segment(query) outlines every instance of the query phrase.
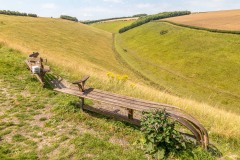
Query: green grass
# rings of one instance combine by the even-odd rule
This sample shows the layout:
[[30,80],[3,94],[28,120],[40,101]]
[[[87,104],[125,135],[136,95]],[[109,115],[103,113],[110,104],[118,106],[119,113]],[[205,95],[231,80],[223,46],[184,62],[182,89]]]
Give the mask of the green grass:
[[120,29],[131,24],[137,20],[131,20],[129,21],[115,21],[111,22],[99,23],[95,23],[91,24],[91,26],[107,31],[113,33],[118,33],[119,29]]
[[[62,154],[66,157],[71,156],[74,158],[80,155],[74,150],[66,150],[66,146],[70,146],[74,144],[69,143],[73,137],[80,136],[79,133],[89,133],[101,140],[108,142],[112,139],[122,139],[130,144],[122,147],[124,153],[127,147],[135,153],[137,152],[144,157],[143,151],[135,148],[134,143],[141,138],[141,134],[138,129],[102,116],[89,113],[83,113],[74,105],[78,100],[78,98],[51,91],[47,88],[43,89],[39,86],[39,82],[30,76],[23,61],[27,57],[23,57],[22,54],[28,55],[31,52],[37,50],[47,58],[54,74],[60,75],[69,81],[77,80],[84,74],[92,75],[87,84],[88,86],[139,98],[175,105],[187,111],[199,120],[209,132],[210,139],[223,153],[225,158],[230,157],[239,157],[240,140],[240,119],[239,115],[219,109],[215,106],[207,105],[205,99],[202,104],[189,98],[181,98],[173,94],[169,94],[158,89],[147,81],[140,75],[128,70],[127,64],[122,62],[120,57],[112,50],[112,34],[108,32],[84,25],[56,19],[40,18],[36,19],[10,16],[0,16],[0,20],[5,22],[0,27],[0,36],[4,44],[0,44],[0,92],[1,110],[0,119],[13,122],[13,126],[0,126],[0,137],[5,140],[0,145],[5,156],[17,159],[21,156],[36,156],[41,159],[52,157],[59,158]],[[127,74],[129,78],[126,83],[121,84],[108,78],[106,72],[111,71],[117,74]],[[6,135],[9,139],[16,134],[20,134],[27,138],[25,141],[16,144],[9,141],[5,142]],[[194,155],[200,159],[200,157],[207,157],[205,152],[194,150]],[[45,150],[42,148],[34,149],[38,146],[46,146],[46,141],[51,144]],[[69,139],[63,142],[59,139],[65,135],[67,132]],[[10,46],[21,51],[23,53],[18,52],[13,49],[5,48],[6,45]],[[44,121],[40,121],[41,117],[45,117],[47,113],[51,115]],[[189,153],[183,154],[180,159],[185,159]],[[34,141],[35,143],[26,143],[30,140]]]
[[[79,98],[55,92],[47,88],[43,89],[37,80],[31,76],[24,63],[24,57],[17,51],[1,46],[0,51],[0,95],[1,99],[0,114],[0,159],[67,159],[71,158],[76,159],[83,158],[88,159],[92,158],[99,159],[104,159],[105,156],[111,159],[145,159],[146,157],[141,149],[135,148],[132,144],[140,138],[141,134],[138,129],[102,116],[90,113],[84,113],[72,102],[76,102]],[[110,141],[112,138],[117,139],[121,139],[129,143],[123,146],[119,144]],[[48,114],[48,118],[44,117]],[[72,131],[75,131],[73,135]]]
[[[217,107],[224,108],[225,110],[234,112],[240,114],[240,89],[239,85],[240,77],[240,62],[239,64],[240,56],[240,48],[236,46],[240,43],[239,35],[223,34],[212,33],[205,31],[200,31],[177,26],[168,23],[160,22],[152,22],[122,34],[116,34],[116,47],[120,54],[123,60],[127,62],[130,67],[139,72],[144,77],[146,77],[157,86],[172,94],[190,98],[201,102],[205,102]],[[168,30],[167,34],[162,35],[159,33],[163,30]]]
[[[78,98],[64,94],[55,92],[47,88],[42,88],[38,81],[34,78],[32,78],[24,62],[24,58],[19,52],[2,46],[0,49],[0,89],[1,103],[7,106],[0,106],[0,141],[0,159],[81,159],[132,159],[144,159],[151,158],[141,149],[142,145],[137,143],[143,136],[138,127],[119,122],[97,114],[80,112],[82,111],[74,105]],[[200,158],[205,151],[197,148],[192,151],[188,151],[176,156],[180,159],[185,159],[185,156],[195,158]],[[211,153],[205,154],[208,158],[212,158]],[[124,141],[124,144],[118,144],[119,140]],[[177,157],[172,155],[170,158]],[[44,117],[48,114],[48,118]],[[30,118],[22,118],[24,117],[32,117]]]
[[110,71],[119,72],[124,72],[120,65],[116,65],[118,63],[112,50],[112,34],[80,23],[72,22],[67,20],[46,18],[36,18],[12,16],[0,15],[0,22],[4,23],[4,25],[0,25],[0,40],[8,45],[12,48],[20,50],[27,54],[29,54],[34,51],[39,51],[42,55],[47,57],[49,61],[53,62],[57,66],[64,64],[66,68],[77,71],[81,74],[88,74],[89,70],[98,73]]

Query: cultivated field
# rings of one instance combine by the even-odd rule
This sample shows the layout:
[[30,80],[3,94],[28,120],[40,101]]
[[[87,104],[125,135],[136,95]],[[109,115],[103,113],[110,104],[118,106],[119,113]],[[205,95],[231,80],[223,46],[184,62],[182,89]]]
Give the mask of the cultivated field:
[[224,30],[229,30],[240,31],[240,10],[228,10],[226,11],[218,11],[202,13],[197,13],[185,16],[176,17],[164,19],[164,20],[176,23],[188,25],[192,26],[196,26],[206,28]]
[[[182,108],[195,117],[206,127],[209,132],[210,138],[214,145],[218,147],[225,157],[238,157],[240,145],[240,133],[238,132],[240,128],[240,118],[238,112],[231,108],[233,112],[229,112],[224,109],[219,109],[220,105],[206,101],[216,96],[213,94],[205,99],[201,94],[198,95],[202,100],[190,95],[195,92],[188,93],[194,85],[181,79],[171,76],[152,64],[158,64],[176,71],[175,75],[180,73],[185,76],[190,74],[193,80],[203,84],[217,82],[219,77],[215,76],[216,80],[208,75],[208,68],[206,65],[204,70],[198,70],[198,65],[202,62],[207,65],[215,66],[218,72],[216,73],[221,73],[221,69],[216,66],[224,65],[224,71],[235,72],[231,76],[227,76],[229,83],[236,87],[230,86],[229,92],[236,94],[240,93],[232,79],[235,75],[238,79],[238,69],[239,61],[233,61],[233,59],[239,59],[238,55],[233,53],[239,52],[235,47],[238,43],[238,37],[228,35],[224,35],[221,42],[218,40],[220,35],[210,34],[209,41],[202,39],[192,41],[184,41],[187,39],[192,39],[193,35],[188,35],[188,30],[170,25],[153,22],[131,30],[116,37],[116,46],[120,53],[121,57],[112,49],[112,33],[108,32],[89,26],[64,20],[45,18],[29,18],[4,16],[0,15],[0,34],[2,45],[17,49],[26,55],[33,51],[38,51],[44,55],[49,60],[48,64],[54,68],[53,73],[61,75],[69,81],[75,80],[85,74],[92,75],[87,85],[89,86],[125,95],[171,104]],[[54,147],[73,144],[76,148],[74,158],[82,157],[85,150],[90,150],[96,155],[100,155],[102,151],[101,148],[106,148],[112,151],[111,154],[107,152],[103,155],[109,155],[110,159],[126,149],[124,153],[120,158],[125,159],[129,154],[126,150],[133,151],[132,159],[144,158],[143,154],[136,149],[116,146],[112,146],[112,139],[116,142],[119,138],[111,138],[110,134],[116,132],[122,137],[127,137],[127,141],[133,146],[135,139],[141,139],[140,132],[127,125],[113,121],[109,128],[105,122],[110,120],[98,118],[92,120],[93,116],[79,112],[70,101],[75,101],[74,97],[59,95],[55,98],[55,94],[47,89],[36,88],[41,93],[37,94],[34,88],[38,83],[32,79],[28,72],[22,70],[26,68],[23,63],[20,52],[16,52],[11,49],[3,47],[2,54],[6,57],[0,62],[3,67],[0,78],[1,86],[6,86],[10,93],[16,92],[17,95],[8,99],[2,98],[1,101],[10,102],[5,104],[3,108],[11,105],[13,112],[22,105],[21,113],[29,115],[28,111],[35,103],[28,104],[28,110],[24,105],[29,99],[21,97],[21,90],[25,89],[34,94],[35,97],[45,97],[40,104],[46,104],[51,103],[51,110],[54,114],[59,113],[50,120],[50,128],[53,123],[53,131],[62,120],[74,120],[74,125],[81,126],[85,126],[81,122],[87,125],[87,134],[90,128],[95,128],[98,133],[101,127],[106,135],[107,139],[102,139],[97,135],[81,135],[75,139],[69,135],[70,141],[64,142],[68,138],[60,136],[59,141],[55,141],[57,145],[48,148],[43,152],[36,150],[37,154],[50,156],[56,154],[60,157],[59,153],[63,153],[63,158],[73,154],[66,151],[60,152],[54,152]],[[4,141],[5,149],[12,149],[14,152],[18,146],[11,146],[15,144],[24,146],[25,140],[29,140],[29,136],[15,135],[15,132],[9,135],[17,142],[13,143]],[[219,51],[226,49],[232,55],[228,59],[224,53],[213,55],[210,49],[206,53],[211,58],[201,57],[205,50],[200,53],[193,52],[196,49],[210,48],[214,51]],[[123,84],[108,78],[107,73],[110,71],[116,74],[126,74],[130,77],[127,82]],[[204,159],[205,153],[200,150],[196,150],[191,153],[198,159]],[[142,59],[148,55],[150,56],[145,60],[151,62],[149,66],[139,59],[133,59],[137,51]],[[190,34],[197,34],[202,37],[208,36],[208,32],[199,31]],[[7,130],[10,125],[3,123],[3,135],[11,132]],[[196,55],[194,61],[184,61],[184,57],[192,57],[191,52]],[[217,88],[219,84],[224,91],[229,85],[224,82],[213,86]],[[6,115],[12,117],[15,115],[8,111],[1,110],[3,113],[1,119]],[[151,83],[153,80],[168,89],[167,91]],[[216,48],[214,43],[218,43],[225,44],[226,48]],[[10,76],[6,75],[6,68],[11,66],[13,64]],[[44,140],[45,135],[53,136],[56,140],[58,136],[51,132],[42,136]],[[166,35],[160,35],[160,30],[170,30]],[[36,143],[32,143],[35,148],[42,139],[36,139]],[[196,73],[189,69],[183,71],[186,66],[190,69],[196,67]],[[226,68],[225,62],[232,64],[231,68]],[[175,60],[180,58],[183,65],[178,64]],[[198,76],[203,77],[204,83],[197,79]],[[158,77],[152,78],[152,70]],[[144,76],[150,76],[151,81],[145,79]],[[238,100],[226,102],[231,105]],[[15,127],[16,134],[19,128],[22,124]],[[90,160],[92,155],[83,155]],[[46,110],[39,110],[39,113],[32,113],[37,115]],[[219,58],[215,61],[211,59],[213,56]],[[16,104],[14,97],[20,97]],[[36,126],[36,134],[41,131]],[[135,70],[141,71],[141,75],[135,72]],[[16,76],[22,80],[16,82]],[[179,58],[172,53],[179,53]],[[55,101],[48,101],[50,96]],[[26,123],[30,123],[27,119],[24,124],[26,129]],[[129,128],[124,135],[124,128]],[[141,61],[140,68],[136,63]],[[13,54],[21,57],[13,58]],[[208,93],[208,90],[203,90],[204,94]],[[83,139],[91,139],[87,143]],[[172,59],[172,63],[158,63],[161,62],[171,62]],[[143,40],[151,40],[147,43]],[[7,93],[3,89],[2,94]],[[226,79],[225,73],[222,78]],[[159,77],[163,82],[158,81]],[[13,101],[15,104],[8,104]],[[158,75],[160,71],[163,75]],[[188,90],[183,90],[184,86]],[[172,93],[168,93],[169,88]],[[71,127],[66,129],[71,131]],[[12,87],[17,86],[16,90]],[[25,116],[19,115],[20,118]],[[47,118],[43,117],[42,121]],[[128,42],[132,39],[132,43]],[[200,91],[195,89],[192,91]],[[218,101],[214,98],[214,102]],[[209,81],[204,81],[209,78]],[[177,88],[179,83],[180,88]],[[228,40],[231,42],[224,42]],[[157,56],[160,60],[156,59]]]

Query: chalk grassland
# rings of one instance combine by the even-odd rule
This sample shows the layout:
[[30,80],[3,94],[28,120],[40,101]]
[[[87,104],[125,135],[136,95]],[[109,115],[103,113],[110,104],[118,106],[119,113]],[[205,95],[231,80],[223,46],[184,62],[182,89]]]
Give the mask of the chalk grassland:
[[27,54],[31,53],[33,51],[39,51],[41,55],[45,56],[52,62],[57,66],[65,65],[65,68],[77,71],[81,70],[81,73],[88,74],[91,69],[92,73],[96,73],[101,72],[106,73],[107,71],[120,72],[123,70],[120,65],[115,65],[119,63],[115,58],[114,54],[112,50],[112,34],[89,26],[78,23],[65,20],[45,18],[26,18],[22,17],[8,16],[0,15],[0,40],[10,46],[10,47],[18,49],[22,51]]
[[[1,28],[0,33],[1,39],[5,44],[21,51],[26,55],[34,50],[39,51],[49,60],[49,64],[53,69],[54,73],[59,73],[70,81],[76,79],[85,74],[92,75],[87,85],[89,86],[117,93],[130,96],[171,104],[182,108],[195,117],[204,125],[209,132],[211,140],[224,154],[225,157],[239,156],[239,143],[240,135],[239,131],[240,127],[240,118],[237,114],[228,112],[210,105],[192,100],[190,98],[181,98],[159,90],[155,87],[150,85],[144,80],[127,69],[127,67],[118,61],[112,50],[112,33],[111,33],[80,24],[63,20],[60,20],[41,18],[36,19],[28,18],[0,16]],[[111,71],[115,73],[122,74],[124,73],[129,75],[129,80],[124,84],[120,84],[116,81],[109,80],[106,74],[106,71]],[[102,124],[94,123],[89,124],[93,126],[101,126]],[[61,98],[63,100],[67,102],[67,99]]]
[[107,31],[113,33],[118,33],[119,29],[120,29],[133,23],[136,20],[131,20],[129,21],[117,21],[102,23],[95,23],[91,24],[91,26]]
[[[238,46],[240,40],[238,35],[224,34],[217,34],[204,31],[200,31],[176,26],[163,22],[152,22],[125,33],[116,35],[116,42],[117,48],[122,57],[128,64],[150,80],[171,93],[186,97],[190,97],[199,101],[206,102],[214,106],[223,108],[226,110],[240,114],[240,87],[238,87],[240,79],[239,61],[240,57],[240,49]],[[167,33],[163,35],[160,34],[161,31],[167,31]]]
[[0,45],[0,122],[0,160],[20,159],[24,160],[53,159],[96,159],[100,160],[105,159],[147,159],[143,152],[133,144],[142,137],[138,129],[117,121],[91,113],[81,112],[75,104],[79,98],[55,92],[48,88],[42,88],[37,80],[30,75],[24,62],[25,57],[18,52]]
[[236,31],[240,31],[240,10],[228,10],[226,11],[218,11],[202,13],[198,13],[185,16],[176,17],[164,19],[164,20],[176,23],[183,24],[187,25],[200,27],[214,29],[225,30]]

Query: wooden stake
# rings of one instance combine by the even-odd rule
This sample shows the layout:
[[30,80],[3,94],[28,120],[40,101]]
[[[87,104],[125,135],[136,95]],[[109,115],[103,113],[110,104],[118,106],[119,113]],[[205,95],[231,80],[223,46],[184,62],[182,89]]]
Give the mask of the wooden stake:
[[133,109],[128,109],[128,117],[129,119],[133,119]]

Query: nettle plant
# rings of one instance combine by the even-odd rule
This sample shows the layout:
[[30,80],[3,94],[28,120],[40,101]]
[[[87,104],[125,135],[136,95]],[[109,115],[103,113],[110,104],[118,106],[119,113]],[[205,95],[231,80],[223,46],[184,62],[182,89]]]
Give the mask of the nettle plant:
[[176,123],[176,122],[169,118],[164,108],[163,110],[147,111],[143,112],[143,115],[141,123],[141,130],[143,133],[145,138],[144,147],[147,154],[150,154],[157,158],[162,158],[166,156],[170,153],[175,153],[184,149],[186,149],[186,146],[187,142],[183,136],[175,129]]

